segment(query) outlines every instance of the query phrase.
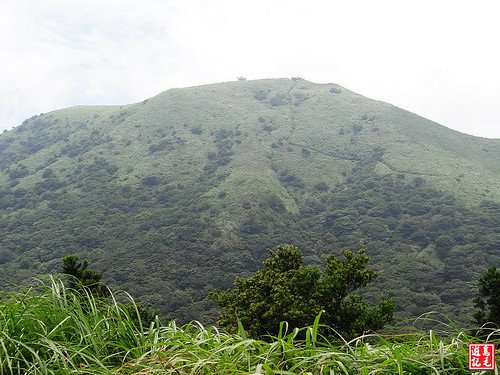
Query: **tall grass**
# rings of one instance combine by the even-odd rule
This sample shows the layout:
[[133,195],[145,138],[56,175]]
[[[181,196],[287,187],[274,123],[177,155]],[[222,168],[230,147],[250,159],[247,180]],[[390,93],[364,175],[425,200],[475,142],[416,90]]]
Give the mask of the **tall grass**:
[[[282,323],[277,336],[267,341],[250,339],[241,325],[238,334],[227,334],[214,327],[207,328],[196,322],[178,327],[174,321],[161,325],[158,319],[144,325],[132,298],[125,294],[115,293],[106,302],[89,294],[79,295],[68,290],[59,279],[51,278],[49,282],[24,292],[2,294],[0,301],[0,374],[235,374],[455,374],[467,374],[467,343],[479,341],[455,329],[453,334],[440,338],[432,331],[425,334],[391,335],[365,335],[348,342],[340,340],[331,343],[320,335],[319,317],[311,327],[289,330],[286,323]],[[127,307],[116,301],[124,297],[129,300]],[[493,331],[497,338],[500,332]]]

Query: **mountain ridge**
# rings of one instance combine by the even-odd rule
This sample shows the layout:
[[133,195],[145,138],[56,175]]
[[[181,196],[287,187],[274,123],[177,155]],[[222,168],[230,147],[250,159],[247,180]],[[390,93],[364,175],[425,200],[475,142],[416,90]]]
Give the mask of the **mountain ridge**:
[[[211,288],[229,286],[235,277],[255,270],[270,246],[288,241],[304,248],[308,262],[319,263],[323,255],[343,249],[367,247],[376,267],[382,272],[376,288],[394,288],[404,278],[408,279],[396,296],[401,304],[408,294],[412,302],[401,308],[408,317],[433,309],[467,314],[467,298],[473,295],[472,281],[484,265],[499,262],[498,208],[500,201],[500,140],[484,139],[460,133],[391,105],[363,97],[335,84],[315,84],[298,78],[232,82],[169,90],[138,103],[121,106],[79,106],[35,116],[0,137],[0,273],[19,280],[38,273],[56,272],[61,256],[74,251],[98,265],[110,285],[126,289],[181,319],[214,319],[215,309],[204,297]],[[464,262],[474,262],[474,257],[480,261],[464,270]]]

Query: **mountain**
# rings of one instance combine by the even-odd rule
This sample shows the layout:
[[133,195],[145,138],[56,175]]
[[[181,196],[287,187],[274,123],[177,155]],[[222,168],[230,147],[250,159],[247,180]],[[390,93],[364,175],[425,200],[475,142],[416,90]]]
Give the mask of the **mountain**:
[[208,322],[216,319],[216,308],[205,298],[210,289],[230,287],[235,277],[254,273],[273,245],[289,242],[300,247],[309,263],[320,264],[323,255],[347,248],[365,248],[380,276],[370,292],[393,291],[400,319],[414,317],[433,309],[467,323],[476,279],[488,264],[500,265],[500,140],[465,135],[386,103],[369,99],[334,84],[317,84],[296,78],[232,82],[170,90],[136,104],[120,106],[78,106],[32,117],[0,138],[0,287],[7,288],[34,275],[59,271],[62,256],[75,252],[103,273],[103,280],[114,288],[122,288],[179,320],[197,319]]

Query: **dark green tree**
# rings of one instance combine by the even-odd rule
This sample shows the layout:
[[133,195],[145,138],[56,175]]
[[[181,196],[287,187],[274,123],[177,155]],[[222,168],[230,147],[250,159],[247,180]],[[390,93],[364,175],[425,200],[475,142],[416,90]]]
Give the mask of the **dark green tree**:
[[313,324],[315,317],[324,309],[321,323],[333,328],[336,332],[349,337],[361,334],[368,330],[377,330],[391,320],[394,307],[391,298],[385,298],[374,308],[370,308],[360,295],[352,294],[356,290],[365,286],[376,277],[376,273],[368,268],[368,260],[363,251],[355,254],[349,251],[343,252],[343,259],[332,255],[326,259],[326,266],[323,272],[317,266],[304,266],[302,254],[298,248],[288,245],[279,245],[263,263],[262,268],[251,278],[237,278],[233,287],[226,291],[215,291],[209,296],[222,307],[219,324],[230,331],[237,331],[239,320],[251,337],[260,337],[275,334],[281,321],[287,321],[290,328],[301,327]]
[[352,337],[360,335],[367,331],[373,331],[381,329],[384,325],[392,320],[394,307],[391,297],[385,297],[374,307],[369,307],[360,294],[352,294],[357,290],[366,286],[377,277],[377,273],[369,268],[369,259],[365,254],[365,250],[361,250],[356,255],[352,251],[344,250],[341,258],[334,255],[327,256],[326,266],[321,279],[317,287],[317,299],[325,312],[323,322],[345,337]]
[[478,280],[480,296],[475,298],[473,302],[477,310],[474,314],[475,322],[481,326],[487,323],[492,323],[500,327],[500,271],[496,266],[491,266],[486,271]]
[[79,262],[78,256],[74,255],[68,255],[63,258],[62,273],[69,276],[68,279],[68,286],[72,289],[79,291],[87,290],[97,297],[109,297],[109,290],[101,281],[102,275],[88,267],[88,261]]

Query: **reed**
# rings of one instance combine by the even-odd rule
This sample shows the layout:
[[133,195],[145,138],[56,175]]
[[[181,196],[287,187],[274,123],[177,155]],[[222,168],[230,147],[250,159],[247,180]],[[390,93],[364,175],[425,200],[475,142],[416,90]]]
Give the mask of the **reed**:
[[[449,333],[439,335],[432,331],[422,333],[382,335],[368,334],[347,342],[339,337],[331,342],[320,334],[319,315],[312,326],[290,330],[286,322],[281,323],[277,335],[266,341],[249,338],[241,325],[238,334],[228,334],[213,327],[206,327],[195,321],[179,327],[173,320],[163,325],[158,318],[151,322],[142,322],[135,301],[125,292],[114,292],[108,300],[96,298],[90,294],[79,294],[65,287],[60,279],[52,277],[46,282],[41,282],[39,286],[18,293],[2,293],[0,299],[0,374],[255,374],[467,374],[467,344],[479,340],[449,324]],[[492,330],[487,340],[499,343],[500,330]]]

